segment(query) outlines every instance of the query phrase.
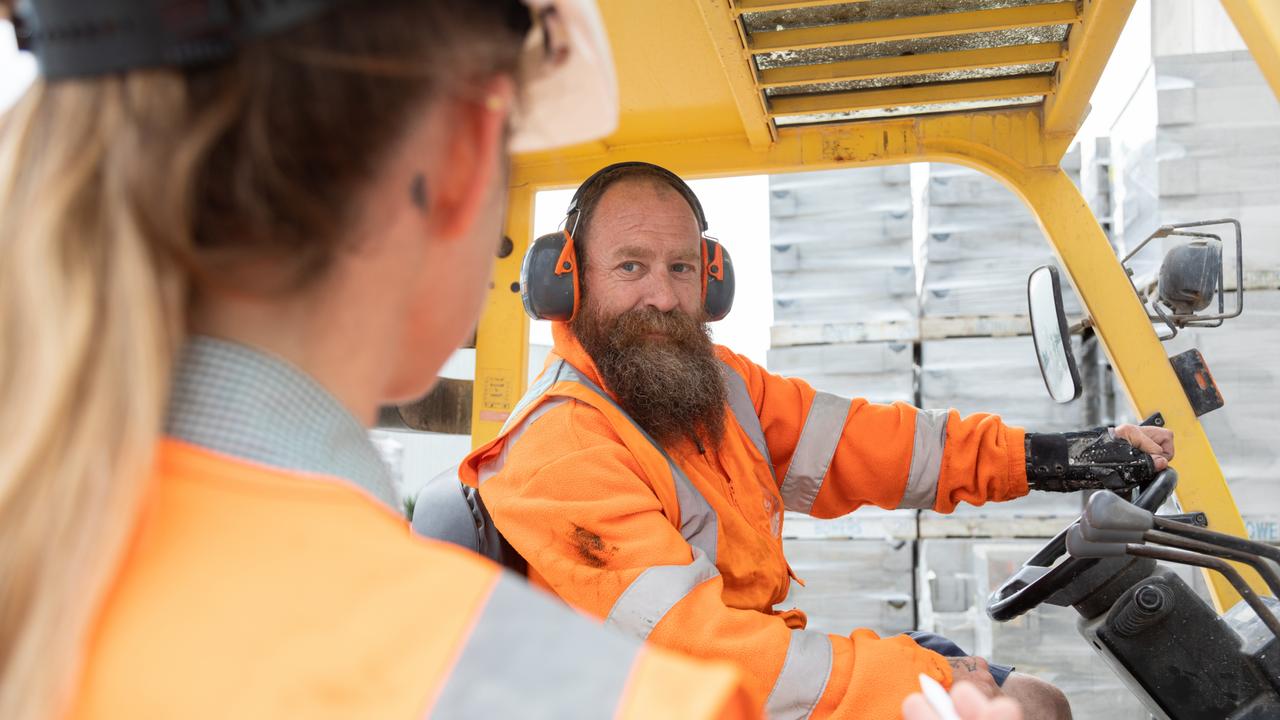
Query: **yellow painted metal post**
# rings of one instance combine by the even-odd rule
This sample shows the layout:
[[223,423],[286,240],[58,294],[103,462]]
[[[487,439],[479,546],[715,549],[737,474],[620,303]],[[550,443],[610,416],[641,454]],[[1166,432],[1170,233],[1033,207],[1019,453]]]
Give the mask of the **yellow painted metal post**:
[[[1009,178],[1038,219],[1073,282],[1140,417],[1159,411],[1176,435],[1175,466],[1180,476],[1176,496],[1184,510],[1206,512],[1210,529],[1245,537],[1246,529],[1206,435],[1176,377],[1166,353],[1103,232],[1080,193],[1062,169],[1030,169]],[[1205,572],[1219,612],[1239,601],[1238,594],[1223,577]],[[1266,594],[1266,586],[1251,568],[1236,565],[1253,586]]]
[[1254,59],[1276,95],[1280,98],[1280,3],[1275,0],[1222,0],[1222,4],[1244,40]]
[[513,251],[496,262],[486,306],[477,329],[471,436],[473,449],[495,437],[526,388],[528,357],[528,319],[524,312],[519,291],[520,267],[532,236],[534,193],[531,184],[512,188],[509,195],[505,234],[513,241]]

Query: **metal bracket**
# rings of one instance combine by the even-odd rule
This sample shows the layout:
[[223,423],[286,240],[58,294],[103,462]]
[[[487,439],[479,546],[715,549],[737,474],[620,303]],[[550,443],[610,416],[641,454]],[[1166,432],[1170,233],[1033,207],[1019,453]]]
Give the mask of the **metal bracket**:
[[[1244,278],[1242,248],[1242,232],[1240,222],[1232,218],[1217,219],[1165,225],[1158,228],[1120,260],[1131,285],[1145,308],[1149,306],[1148,317],[1154,322],[1161,322],[1169,329],[1169,335],[1163,335],[1157,332],[1157,337],[1163,342],[1173,339],[1183,327],[1219,327],[1227,319],[1238,317],[1243,312]],[[1154,239],[1170,237],[1185,237],[1217,241],[1220,247],[1223,243],[1221,235],[1187,229],[1212,225],[1231,224],[1235,230],[1236,266],[1235,308],[1229,312],[1225,309],[1225,267],[1220,267],[1216,291],[1218,302],[1218,312],[1211,315],[1197,315],[1193,313],[1177,313],[1171,308],[1164,307],[1159,299],[1152,299],[1133,282],[1133,270],[1126,265],[1139,252]]]

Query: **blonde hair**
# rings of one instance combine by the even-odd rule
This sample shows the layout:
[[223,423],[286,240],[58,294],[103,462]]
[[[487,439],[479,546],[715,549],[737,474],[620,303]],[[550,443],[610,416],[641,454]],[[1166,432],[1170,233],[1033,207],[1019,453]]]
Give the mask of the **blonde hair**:
[[[67,708],[95,619],[134,532],[162,428],[172,366],[182,339],[188,297],[204,278],[224,275],[246,259],[272,259],[297,288],[319,275],[332,260],[354,199],[421,103],[484,74],[515,71],[521,30],[511,24],[511,0],[505,15],[472,0],[439,0],[431,3],[362,2],[247,48],[220,67],[186,71],[156,68],[87,79],[35,83],[0,122],[0,396],[0,653],[0,717],[10,720],[53,718]],[[443,68],[449,75],[426,73],[410,78],[298,59],[308,47],[351,58],[391,58],[424,69]]]

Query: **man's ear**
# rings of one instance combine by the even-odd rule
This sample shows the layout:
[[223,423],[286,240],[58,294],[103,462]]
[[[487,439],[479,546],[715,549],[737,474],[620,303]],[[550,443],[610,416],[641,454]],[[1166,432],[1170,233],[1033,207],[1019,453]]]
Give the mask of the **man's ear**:
[[481,100],[469,99],[445,100],[446,108],[440,117],[443,125],[434,170],[430,178],[429,221],[436,237],[451,239],[467,236],[477,221],[477,217],[490,197],[497,174],[507,161],[506,127],[515,97],[514,80],[508,76],[495,76],[481,88]]

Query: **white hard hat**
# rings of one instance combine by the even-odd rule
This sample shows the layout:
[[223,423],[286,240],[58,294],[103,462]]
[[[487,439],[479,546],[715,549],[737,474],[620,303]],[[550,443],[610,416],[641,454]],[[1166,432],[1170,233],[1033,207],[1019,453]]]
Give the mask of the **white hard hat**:
[[614,66],[602,19],[594,0],[523,0],[533,14],[534,26],[526,41],[524,96],[514,115],[511,151],[529,152],[585,142],[606,136],[617,127],[619,112],[619,98]]

